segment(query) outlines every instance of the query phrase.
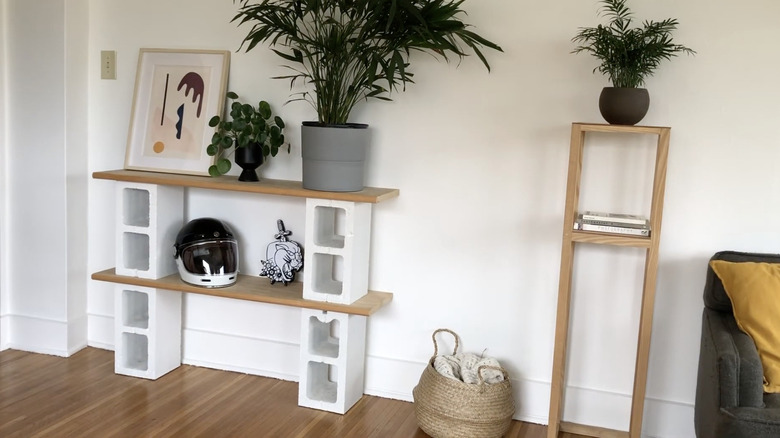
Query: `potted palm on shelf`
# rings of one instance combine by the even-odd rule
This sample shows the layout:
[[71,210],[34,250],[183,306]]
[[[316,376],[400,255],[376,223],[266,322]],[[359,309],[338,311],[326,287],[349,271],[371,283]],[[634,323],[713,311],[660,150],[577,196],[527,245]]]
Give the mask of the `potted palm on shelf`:
[[357,103],[369,99],[389,100],[391,91],[405,90],[407,84],[413,82],[413,74],[410,68],[410,57],[413,52],[426,52],[445,58],[467,56],[467,48],[474,52],[489,71],[491,67],[480,49],[485,48],[501,51],[499,46],[476,33],[460,20],[462,0],[260,0],[254,3],[249,0],[239,0],[240,8],[232,21],[252,26],[241,45],[249,52],[262,42],[268,44],[276,54],[286,61],[291,74],[276,77],[290,81],[291,90],[298,82],[312,90],[293,93],[290,100],[310,102],[318,114],[318,120],[303,122],[301,137],[303,164],[303,186],[308,189],[334,191],[357,191],[363,188],[363,163],[369,140],[368,124],[350,123],[350,114]]
[[273,116],[270,104],[265,101],[260,101],[257,106],[239,102],[239,96],[233,92],[228,92],[226,98],[233,100],[229,110],[230,119],[223,118],[218,115],[213,116],[209,122],[209,126],[216,128],[211,143],[206,149],[208,156],[215,156],[215,163],[209,167],[209,173],[212,177],[226,174],[231,169],[232,164],[229,158],[230,151],[233,150],[234,160],[243,170],[238,179],[242,181],[259,181],[256,170],[270,156],[274,158],[285,144],[288,154],[290,150],[290,145],[285,143],[283,131],[285,125],[280,116]]
[[670,59],[680,53],[695,54],[694,50],[673,42],[672,32],[677,29],[678,21],[672,18],[656,21],[645,20],[641,27],[631,27],[634,15],[627,6],[627,0],[602,0],[601,14],[609,19],[609,24],[595,27],[582,27],[572,40],[577,46],[572,53],[588,52],[601,62],[593,71],[597,71],[607,76],[613,85],[602,90],[599,101],[599,108],[604,119],[611,124],[633,125],[639,122],[646,114],[649,107],[649,92],[643,87],[646,77],[652,75],[662,61]]

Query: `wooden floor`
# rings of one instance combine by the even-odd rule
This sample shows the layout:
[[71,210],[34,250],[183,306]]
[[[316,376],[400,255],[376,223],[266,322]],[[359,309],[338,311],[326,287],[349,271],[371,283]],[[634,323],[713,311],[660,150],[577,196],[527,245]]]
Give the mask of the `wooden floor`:
[[[113,371],[113,352],[88,347],[67,359],[58,357],[8,350],[0,352],[0,437],[101,437],[249,437],[260,438],[329,437],[348,438],[389,437],[417,438],[428,437],[417,426],[412,403],[365,396],[345,416],[297,406],[297,383],[191,366],[182,366],[155,381],[116,375]],[[514,421],[507,437],[544,438],[546,431],[545,426]],[[561,438],[575,438],[574,434],[561,434]]]

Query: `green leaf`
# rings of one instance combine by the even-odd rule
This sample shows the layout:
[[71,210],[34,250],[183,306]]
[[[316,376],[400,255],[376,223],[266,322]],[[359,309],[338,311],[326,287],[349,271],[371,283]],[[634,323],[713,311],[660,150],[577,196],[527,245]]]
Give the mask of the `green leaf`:
[[208,173],[213,177],[217,177],[221,175],[216,165],[211,165],[208,170]]
[[274,122],[278,127],[283,129],[286,126],[281,118],[282,117],[277,116],[274,118]]
[[220,174],[226,174],[231,169],[232,165],[231,163],[228,159],[224,158],[219,158],[216,164],[217,170],[218,170]]
[[226,95],[226,97],[233,100],[238,99],[239,96],[234,92],[230,91],[228,91]]
[[220,120],[220,117],[215,115],[209,121],[208,125],[211,127],[215,127],[219,124]]
[[207,145],[206,151],[208,156],[215,156],[219,152],[219,148],[216,145],[212,144],[208,146]]
[[223,137],[222,140],[222,146],[226,148],[230,148],[232,146],[233,142],[233,140],[229,137]]
[[260,115],[263,119],[268,119],[271,117],[272,113],[271,108],[269,103],[265,101],[261,101],[258,106],[258,110]]

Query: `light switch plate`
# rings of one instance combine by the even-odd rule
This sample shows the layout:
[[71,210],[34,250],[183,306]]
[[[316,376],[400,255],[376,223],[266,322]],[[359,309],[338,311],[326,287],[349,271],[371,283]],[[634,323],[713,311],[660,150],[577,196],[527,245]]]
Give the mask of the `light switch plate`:
[[116,51],[101,51],[100,62],[101,60],[101,79],[116,79]]

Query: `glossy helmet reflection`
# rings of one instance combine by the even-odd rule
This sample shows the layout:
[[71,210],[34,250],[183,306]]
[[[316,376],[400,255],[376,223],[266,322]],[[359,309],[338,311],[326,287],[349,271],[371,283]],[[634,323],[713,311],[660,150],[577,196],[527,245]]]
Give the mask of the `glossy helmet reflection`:
[[178,233],[174,247],[174,256],[181,279],[186,282],[195,285],[209,287],[222,287],[234,284],[238,273],[238,253],[237,242],[231,229],[221,221],[211,218],[202,218],[189,221]]

